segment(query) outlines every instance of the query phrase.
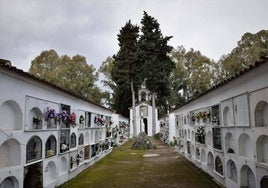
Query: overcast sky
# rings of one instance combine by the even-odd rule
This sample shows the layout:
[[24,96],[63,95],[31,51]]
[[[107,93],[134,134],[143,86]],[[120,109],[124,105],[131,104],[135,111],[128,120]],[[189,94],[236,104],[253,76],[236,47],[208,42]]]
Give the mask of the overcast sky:
[[158,20],[160,27],[164,36],[173,36],[169,44],[175,47],[182,45],[188,49],[192,47],[210,58],[217,60],[224,54],[228,53],[236,46],[237,42],[245,32],[255,33],[263,29],[268,29],[268,0],[75,0],[0,0],[0,58],[11,60],[13,65],[27,72],[32,60],[44,50],[55,49],[60,56],[66,54],[70,56],[78,54],[85,56],[89,64],[93,64],[97,69],[106,58],[115,54],[118,50],[117,34],[129,19],[134,24],[139,25],[144,11]]

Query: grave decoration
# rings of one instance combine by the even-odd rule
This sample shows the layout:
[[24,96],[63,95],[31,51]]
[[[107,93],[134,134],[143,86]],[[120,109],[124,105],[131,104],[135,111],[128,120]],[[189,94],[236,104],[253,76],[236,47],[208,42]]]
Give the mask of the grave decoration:
[[154,149],[155,147],[152,143],[149,138],[146,134],[145,132],[141,132],[135,140],[132,146],[132,149],[139,149],[137,150],[146,149]]

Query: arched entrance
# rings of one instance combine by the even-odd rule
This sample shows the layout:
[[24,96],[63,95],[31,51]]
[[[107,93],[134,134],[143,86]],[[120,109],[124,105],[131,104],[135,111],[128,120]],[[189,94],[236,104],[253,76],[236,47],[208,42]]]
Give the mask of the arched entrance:
[[36,163],[28,166],[24,168],[24,175],[25,173],[24,182],[24,186],[22,187],[33,188],[42,188],[43,186],[42,169],[42,163],[40,162],[41,163]]
[[148,122],[147,118],[143,118],[144,128],[146,134],[148,135]]

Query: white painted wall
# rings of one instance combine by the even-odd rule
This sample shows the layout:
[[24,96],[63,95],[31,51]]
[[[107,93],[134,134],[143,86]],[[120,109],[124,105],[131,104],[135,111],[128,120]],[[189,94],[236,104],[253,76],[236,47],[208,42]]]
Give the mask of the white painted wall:
[[[113,118],[114,124],[118,124],[118,120],[127,121],[129,120],[105,108],[86,101],[58,90],[47,85],[17,73],[0,69],[0,116],[1,120],[0,125],[0,158],[12,155],[9,159],[0,161],[0,186],[7,177],[15,177],[16,186],[22,188],[24,176],[24,166],[30,165],[31,163],[26,163],[26,146],[29,140],[34,136],[38,136],[42,142],[42,159],[32,162],[42,162],[43,166],[43,187],[54,187],[63,183],[76,176],[77,174],[93,164],[109,153],[112,150],[104,151],[97,156],[89,160],[83,162],[73,170],[70,170],[69,163],[70,153],[83,150],[85,145],[105,142],[106,138],[106,127],[94,127],[88,128],[75,126],[70,128],[70,133],[76,133],[76,147],[63,154],[58,155],[60,149],[59,142],[59,136],[60,130],[59,126],[53,129],[47,129],[46,122],[44,121],[43,114],[46,107],[54,108],[58,113],[60,108],[60,104],[71,105],[71,112],[75,112],[77,116],[76,124],[79,123],[78,117],[86,111],[92,112],[91,122],[93,126],[94,118],[94,114],[100,114],[104,116],[108,116]],[[46,141],[53,134],[57,140],[57,155],[46,159],[45,155]],[[32,121],[32,117],[37,115],[39,110],[43,119],[42,129],[33,129]],[[84,134],[84,144],[78,147],[78,139],[80,134]],[[19,158],[18,163],[12,163],[11,160],[15,157]],[[12,150],[14,144],[18,144],[17,150]],[[31,111],[34,107],[38,111]],[[88,136],[86,143],[85,141],[86,135]],[[8,143],[9,139],[14,141]],[[98,138],[95,137],[97,131]]]
[[[257,104],[261,101],[268,102],[268,64],[266,63],[226,84],[196,99],[169,114],[169,139],[172,139],[174,134],[184,146],[183,149],[176,149],[189,160],[195,163],[200,168],[201,168],[212,176],[219,182],[229,188],[244,186],[253,186],[259,188],[262,177],[267,176],[268,174],[268,162],[265,162],[266,155],[268,142],[268,130],[266,125],[263,127],[255,127],[255,112]],[[182,130],[188,135],[183,137],[178,135],[179,133],[176,129],[175,120],[174,116],[183,114],[186,115],[190,112],[212,106],[220,103],[220,111],[221,123],[219,127],[221,130],[221,136],[222,150],[213,149],[213,145],[208,145],[208,140],[206,140],[206,144],[201,144],[190,138],[188,133],[196,132],[197,126],[187,124],[177,128]],[[212,154],[214,160],[218,155],[222,161],[223,167],[223,175],[221,175],[207,165],[208,161],[208,153]],[[187,146],[184,145],[190,140],[191,148],[197,148],[204,153],[201,163],[197,159],[196,153],[186,154]],[[236,167],[237,173],[236,181],[230,179],[230,172],[227,168],[227,163],[229,160],[233,161]],[[207,139],[209,132],[211,135],[214,126],[210,124],[204,125]],[[236,153],[228,153],[228,148],[232,148]],[[265,116],[266,118],[268,115],[267,110],[264,110]],[[245,174],[252,170],[253,175]],[[263,122],[268,121],[264,118]],[[224,115],[228,112],[228,116]],[[257,155],[261,155],[259,159]],[[229,111],[226,110],[228,106]]]

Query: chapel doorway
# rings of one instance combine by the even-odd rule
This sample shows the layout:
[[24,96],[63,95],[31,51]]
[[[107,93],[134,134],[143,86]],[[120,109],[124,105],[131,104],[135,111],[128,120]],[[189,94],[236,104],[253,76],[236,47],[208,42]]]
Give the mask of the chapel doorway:
[[148,134],[148,122],[147,118],[144,118],[143,121],[144,125],[144,129],[147,136]]

